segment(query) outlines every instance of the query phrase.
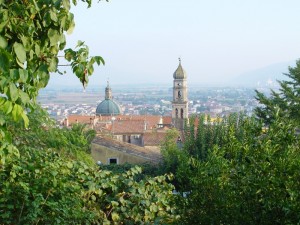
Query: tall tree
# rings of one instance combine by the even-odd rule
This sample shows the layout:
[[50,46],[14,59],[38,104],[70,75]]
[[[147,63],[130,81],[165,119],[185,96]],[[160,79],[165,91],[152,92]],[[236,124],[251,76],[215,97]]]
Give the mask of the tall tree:
[[[59,59],[65,58],[70,64],[74,73],[80,80],[84,87],[88,82],[88,76],[93,73],[93,63],[104,64],[104,60],[100,56],[90,57],[88,48],[83,42],[79,41],[75,50],[69,49],[65,49],[66,43],[65,33],[71,33],[75,25],[74,20],[74,16],[70,11],[71,5],[70,0],[20,0],[8,1],[0,0],[0,105],[0,161],[4,162],[4,157],[3,150],[8,148],[16,150],[11,144],[11,134],[8,132],[4,114],[10,117],[15,121],[23,120],[25,127],[28,127],[29,122],[27,114],[27,110],[33,110],[36,98],[40,89],[45,87],[49,81],[50,73],[58,72]],[[89,8],[91,5],[91,0],[81,0],[87,3]],[[73,4],[76,5],[78,1],[72,0]],[[59,57],[61,52],[63,57]]]
[[[277,116],[267,130],[263,130],[260,121],[248,117],[239,119],[237,117],[229,118],[213,127],[205,126],[195,135],[186,136],[184,149],[176,151],[171,149],[172,156],[164,153],[164,157],[177,160],[176,168],[172,167],[175,177],[177,190],[188,193],[186,198],[177,195],[177,206],[180,211],[181,218],[178,224],[297,224],[300,219],[299,213],[300,205],[300,184],[299,180],[300,154],[299,136],[294,133],[295,126],[294,121]],[[220,134],[219,138],[215,138],[216,134]]]
[[296,60],[296,67],[289,67],[289,72],[284,74],[287,76],[288,80],[283,81],[279,81],[280,88],[278,92],[271,90],[271,96],[269,97],[262,93],[256,90],[256,98],[261,105],[255,109],[256,115],[263,120],[266,124],[270,124],[274,119],[276,115],[286,116],[294,120],[300,125],[300,60]]

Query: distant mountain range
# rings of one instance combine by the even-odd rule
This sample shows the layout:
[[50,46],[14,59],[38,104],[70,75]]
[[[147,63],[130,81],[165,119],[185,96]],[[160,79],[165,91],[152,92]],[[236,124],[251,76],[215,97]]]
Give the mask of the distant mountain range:
[[248,86],[252,87],[255,86],[255,87],[259,85],[262,86],[268,85],[276,83],[277,80],[287,80],[287,76],[283,74],[288,72],[288,67],[291,66],[295,66],[295,61],[291,61],[289,62],[283,62],[274,64],[258,69],[241,74],[231,80],[231,84],[234,85]]

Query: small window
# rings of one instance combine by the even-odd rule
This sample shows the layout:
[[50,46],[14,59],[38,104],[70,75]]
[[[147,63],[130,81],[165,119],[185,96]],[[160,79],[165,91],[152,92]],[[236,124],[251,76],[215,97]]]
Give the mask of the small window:
[[110,164],[118,164],[118,159],[116,158],[110,158],[108,159],[109,163]]

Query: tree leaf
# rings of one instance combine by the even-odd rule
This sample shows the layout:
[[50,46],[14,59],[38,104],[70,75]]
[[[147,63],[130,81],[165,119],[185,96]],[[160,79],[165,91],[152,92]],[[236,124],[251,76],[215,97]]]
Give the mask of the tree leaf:
[[99,56],[95,56],[93,57],[94,59],[97,63],[99,66],[102,62],[103,65],[105,65],[105,62],[103,58]]
[[67,49],[63,52],[65,52],[65,59],[70,62],[71,60],[75,58],[76,54],[76,52],[71,49]]
[[23,69],[19,69],[19,78],[18,82],[22,83],[26,83],[26,82],[28,78],[28,71]]
[[12,81],[14,81],[18,79],[19,77],[19,73],[18,69],[10,69],[9,73],[10,71],[10,77]]
[[49,26],[51,23],[52,22],[49,10],[48,12],[46,12],[43,18],[42,23],[44,27],[49,27]]
[[74,168],[73,167],[73,163],[69,161],[67,164],[67,167],[70,169]]
[[50,71],[48,72],[55,72],[57,70],[58,60],[57,58],[51,58],[51,59],[48,70]]
[[3,22],[0,23],[0,33],[2,30],[7,24],[9,20],[4,20],[4,22],[3,19],[2,17],[1,20],[2,18],[1,22],[2,20]]
[[28,94],[21,90],[18,90],[20,99],[21,99],[24,104],[26,104],[30,102],[30,98],[29,98]]
[[70,0],[63,0],[63,4],[64,8],[68,11],[70,10]]
[[24,111],[23,111],[22,115],[21,115],[23,119],[25,128],[27,128],[29,124],[29,120],[28,117]]
[[23,45],[26,51],[27,49],[27,51],[30,50],[31,46],[30,45],[30,38],[26,36],[22,36],[21,38]]
[[3,37],[0,35],[0,48],[4,48],[3,49],[7,47],[7,40]]
[[22,68],[24,68],[24,63],[21,63],[17,57],[16,60],[16,61],[18,65]]
[[15,44],[14,42],[13,48],[18,60],[19,60],[20,63],[24,63],[26,60],[26,53],[24,47],[21,43],[16,42]]
[[0,97],[0,106],[4,104],[6,102],[6,98],[2,97]]
[[7,114],[9,114],[12,110],[13,109],[12,102],[8,100],[7,100],[4,104],[2,108],[3,111]]
[[40,45],[39,44],[35,44],[35,52],[38,57],[40,54]]
[[[5,120],[3,115],[0,115],[0,126],[3,126],[5,124]],[[1,137],[1,133],[0,135]]]
[[56,45],[59,41],[60,40],[60,36],[58,31],[50,28],[48,32],[48,36],[50,41],[50,45],[52,46]]
[[93,66],[89,66],[87,70],[89,75],[92,75],[94,71],[94,70]]
[[114,212],[110,215],[112,216],[112,220],[115,221],[119,221],[120,217],[119,216],[116,212]]
[[10,82],[9,87],[10,98],[13,102],[17,100],[19,96],[18,95],[18,90],[15,84],[14,83],[11,83]]
[[17,104],[15,104],[12,111],[12,115],[14,120],[17,121],[21,119],[22,118],[23,110],[22,106],[21,106]]
[[1,70],[4,71],[8,70],[8,67],[9,69],[11,63],[12,57],[8,52],[1,48],[0,49],[0,72]]
[[67,34],[71,34],[73,31],[75,27],[75,23],[73,17],[71,18],[73,19],[71,19],[69,27],[67,31]]
[[58,19],[56,13],[52,8],[50,11],[50,18],[55,22],[57,22]]
[[80,47],[84,45],[84,41],[78,40],[76,48]]

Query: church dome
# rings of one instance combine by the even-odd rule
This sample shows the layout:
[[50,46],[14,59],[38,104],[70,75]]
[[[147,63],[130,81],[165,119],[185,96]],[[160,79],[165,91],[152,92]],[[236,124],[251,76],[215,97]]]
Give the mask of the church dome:
[[181,60],[179,57],[179,63],[178,67],[174,73],[173,76],[174,79],[186,79],[187,77],[185,70],[183,69],[181,64]]
[[96,115],[108,116],[113,115],[119,115],[121,114],[121,110],[119,105],[112,99],[112,92],[108,81],[105,91],[105,100],[102,101],[97,107],[96,111]]
[[98,105],[96,111],[96,115],[108,116],[113,115],[120,115],[121,113],[120,107],[116,102],[111,99],[105,99]]

